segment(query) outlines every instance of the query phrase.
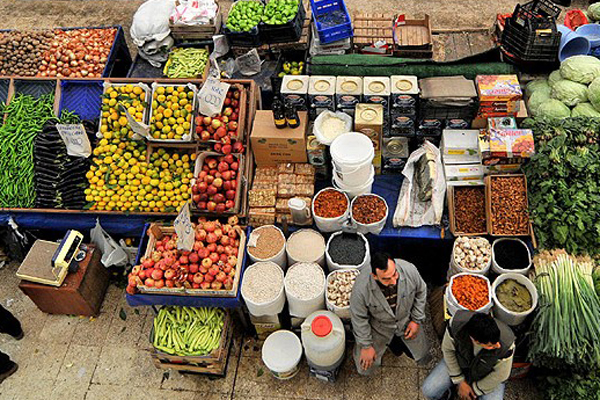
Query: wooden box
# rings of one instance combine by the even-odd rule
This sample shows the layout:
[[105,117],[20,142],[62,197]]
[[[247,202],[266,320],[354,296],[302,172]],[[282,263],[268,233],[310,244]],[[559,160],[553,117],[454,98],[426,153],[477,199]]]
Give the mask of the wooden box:
[[[482,236],[487,235],[487,230],[484,232],[468,233],[457,231],[456,227],[455,212],[454,214],[455,206],[454,198],[455,186],[447,186],[447,200],[449,220],[449,228],[451,233],[455,236]],[[481,187],[485,190],[484,185],[469,185],[468,187]],[[486,227],[487,225],[487,207],[485,208],[486,220]],[[464,186],[458,186],[461,187],[466,187]]]
[[169,19],[169,28],[174,39],[183,41],[190,40],[210,39],[220,31],[222,20],[221,8],[219,4],[215,18],[211,19],[209,24],[189,26],[187,25],[174,25]]
[[59,314],[93,316],[98,314],[108,286],[110,275],[108,271],[101,263],[101,251],[93,245],[88,245],[88,252],[84,260],[79,263],[79,268],[77,272],[68,274],[60,288],[21,280],[19,287],[38,307],[41,311],[51,314]]
[[[364,13],[354,14],[352,19],[354,31],[353,41],[354,51],[361,52],[379,41],[385,41],[388,46],[386,50],[382,50],[381,55],[391,55],[394,46],[393,27],[394,14]],[[370,51],[366,51],[370,54],[374,53]]]
[[492,225],[491,183],[492,179],[505,178],[510,178],[521,177],[524,179],[525,193],[525,201],[528,205],[527,188],[527,180],[525,175],[521,174],[508,174],[504,175],[489,175],[485,177],[486,212],[487,225],[487,229],[490,236],[496,237],[503,236],[501,237],[510,236],[533,236],[531,224],[532,224],[530,217],[529,220],[529,228],[527,233],[507,235],[494,232]]
[[394,48],[394,56],[398,57],[417,58],[432,58],[433,54],[433,41],[429,15],[425,15],[424,19],[418,19],[414,20],[406,19],[403,23],[398,25],[393,28],[393,33],[395,45]]

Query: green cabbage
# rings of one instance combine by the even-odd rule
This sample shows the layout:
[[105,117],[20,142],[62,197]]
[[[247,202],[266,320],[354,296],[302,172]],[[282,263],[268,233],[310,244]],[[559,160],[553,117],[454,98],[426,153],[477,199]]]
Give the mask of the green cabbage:
[[588,89],[586,85],[565,79],[559,81],[555,83],[551,90],[551,97],[558,100],[562,101],[566,105],[571,107],[576,105],[579,103],[587,101],[588,96],[587,95]]
[[584,84],[588,84],[600,75],[600,60],[592,56],[582,55],[578,55],[570,57],[561,63],[560,70],[561,75],[563,78]]
[[537,79],[530,82],[526,85],[526,92],[528,96],[530,96],[535,92],[539,90],[547,90],[549,93],[550,87],[547,79]]
[[559,69],[551,73],[550,74],[548,78],[548,83],[551,88],[557,81],[558,81],[563,79]]
[[584,103],[580,103],[572,109],[571,116],[574,117],[582,116],[583,117],[600,117],[600,112],[595,109],[591,103],[585,102]]
[[600,78],[595,78],[589,86],[588,89],[588,98],[590,102],[596,110],[600,111]]
[[543,117],[554,118],[558,119],[570,117],[571,113],[569,108],[565,104],[558,100],[554,99],[549,99],[538,107],[536,117]]
[[600,2],[597,2],[590,5],[589,6],[586,13],[588,17],[594,21],[596,21],[600,20]]
[[550,99],[550,95],[544,90],[539,90],[534,92],[529,98],[527,102],[528,108],[532,115],[536,116],[539,106],[544,103]]

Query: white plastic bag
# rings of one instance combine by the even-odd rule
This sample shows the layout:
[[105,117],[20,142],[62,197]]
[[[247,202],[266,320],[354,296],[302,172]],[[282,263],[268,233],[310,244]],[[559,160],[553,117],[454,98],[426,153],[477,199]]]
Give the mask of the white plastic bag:
[[[314,125],[313,132],[317,139],[320,144],[326,145],[330,145],[334,139],[344,133],[352,132],[352,123],[353,121],[351,116],[345,113],[339,111],[335,113],[331,111],[325,110],[319,114],[315,120]],[[328,122],[330,118],[335,118],[341,119],[344,123],[344,127],[342,131],[332,136],[325,133],[326,129],[324,128],[324,124]]]
[[247,53],[236,58],[235,61],[236,66],[240,73],[245,76],[251,76],[260,73],[261,71],[262,62],[255,47],[248,52]]
[[168,60],[168,56],[171,48],[173,47],[175,42],[171,36],[167,36],[167,37],[160,41],[152,41],[148,42],[139,48],[139,52],[140,56],[149,62],[153,66],[156,68],[159,68]]
[[91,240],[100,250],[102,253],[101,263],[106,267],[117,266],[125,266],[128,261],[128,256],[125,250],[109,235],[104,230],[101,226],[98,218],[97,218],[95,227],[90,231]]
[[174,12],[176,0],[148,0],[139,7],[133,17],[130,33],[133,41],[139,48],[146,43],[154,40],[161,41],[167,37],[170,33],[169,22],[169,16]]
[[219,10],[218,6],[214,0],[180,0],[174,11],[170,16],[170,19],[173,24],[177,26],[192,26],[205,25],[210,23],[211,19],[214,19]]
[[[446,186],[441,157],[439,149],[426,140],[423,145],[411,154],[403,171],[404,178],[400,192],[397,207],[394,214],[393,221],[394,227],[407,226],[414,227],[418,227],[426,225],[439,225],[443,214]],[[418,187],[415,174],[416,170],[416,163],[427,151],[435,156],[436,174],[433,184],[432,195],[429,201],[421,202],[418,197]]]

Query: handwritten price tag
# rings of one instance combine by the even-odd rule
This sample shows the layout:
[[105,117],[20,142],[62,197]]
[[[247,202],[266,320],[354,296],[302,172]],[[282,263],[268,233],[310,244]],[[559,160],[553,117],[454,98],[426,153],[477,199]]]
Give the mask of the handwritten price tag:
[[91,145],[85,129],[82,124],[57,124],[56,127],[62,139],[66,146],[68,155],[73,156],[86,158],[91,155]]
[[221,111],[230,85],[213,78],[207,78],[198,95],[199,105],[199,112],[203,115],[212,117],[220,113]]
[[192,251],[195,239],[195,233],[191,222],[190,213],[190,203],[188,200],[181,208],[177,217],[174,222],[174,226],[177,236],[177,249],[185,251]]

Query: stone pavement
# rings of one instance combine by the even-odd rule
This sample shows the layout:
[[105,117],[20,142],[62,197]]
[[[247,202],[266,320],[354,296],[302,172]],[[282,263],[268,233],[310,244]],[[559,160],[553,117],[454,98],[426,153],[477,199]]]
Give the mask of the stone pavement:
[[[265,368],[260,358],[260,344],[249,337],[235,336],[225,379],[163,371],[154,367],[148,352],[150,346],[148,337],[154,312],[148,307],[133,309],[126,304],[123,291],[111,284],[98,319],[43,314],[18,288],[17,265],[12,264],[0,270],[0,302],[21,320],[26,337],[18,342],[6,335],[0,335],[0,349],[9,354],[20,367],[17,373],[0,384],[0,400],[83,400],[124,399],[131,400],[168,399],[181,400],[272,399],[399,400],[423,399],[418,388],[429,371],[425,368],[418,368],[408,357],[397,358],[388,353],[384,358],[380,373],[370,379],[358,376],[348,356],[336,384],[327,384],[309,376],[305,361],[297,376],[288,381],[276,381]],[[506,400],[534,400],[543,398],[536,393],[533,382],[525,381],[509,382]],[[438,360],[441,355],[439,345],[435,340],[434,354]],[[433,337],[431,324],[425,327],[429,336]]]

